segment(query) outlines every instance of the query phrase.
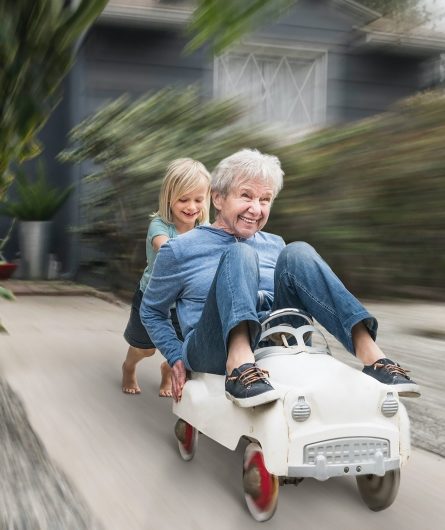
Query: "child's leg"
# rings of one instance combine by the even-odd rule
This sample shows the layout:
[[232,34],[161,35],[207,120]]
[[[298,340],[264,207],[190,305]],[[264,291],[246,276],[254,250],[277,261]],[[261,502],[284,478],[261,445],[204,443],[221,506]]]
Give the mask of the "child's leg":
[[124,333],[124,337],[129,346],[126,358],[122,366],[122,392],[129,394],[139,394],[141,390],[137,382],[136,375],[136,364],[144,358],[152,356],[155,352],[155,347],[143,325],[140,319],[139,311],[143,294],[138,285],[133,298],[130,316],[127,326]]
[[129,394],[139,394],[141,390],[137,382],[136,375],[136,364],[144,358],[152,356],[155,352],[155,348],[147,349],[143,349],[130,346],[128,350],[127,355],[122,367],[123,376],[122,377],[122,392]]
[[160,367],[161,373],[161,381],[159,393],[159,397],[172,397],[172,388],[171,373],[171,369],[167,362],[162,362]]

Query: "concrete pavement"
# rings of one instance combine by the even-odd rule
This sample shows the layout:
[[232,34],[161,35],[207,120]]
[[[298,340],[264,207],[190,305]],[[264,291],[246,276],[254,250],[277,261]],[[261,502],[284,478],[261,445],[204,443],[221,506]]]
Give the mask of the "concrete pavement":
[[[13,302],[0,301],[0,316],[10,335],[0,335],[0,374],[25,404],[30,424],[41,440],[52,463],[65,474],[73,488],[72,497],[91,511],[91,521],[97,520],[105,530],[200,529],[258,528],[243,506],[241,480],[242,446],[234,454],[202,436],[197,456],[191,463],[184,463],[179,459],[172,431],[174,423],[170,400],[157,398],[160,356],[141,362],[138,379],[144,391],[139,397],[128,396],[120,393],[120,367],[127,348],[121,334],[128,317],[128,308],[87,296],[54,297],[24,296]],[[297,519],[307,529],[357,528],[358,521],[362,530],[370,530],[378,526],[383,530],[408,527],[412,530],[437,530],[445,518],[442,490],[445,460],[417,449],[404,471],[399,495],[393,507],[378,514],[368,511],[360,501],[353,480],[334,479],[323,483],[306,480],[297,488],[289,486],[281,488],[278,512],[268,525],[281,530]],[[445,314],[445,304],[367,304],[381,321],[379,342],[388,355],[411,367],[416,378],[422,384],[423,396],[420,400],[405,400],[410,411],[414,443],[444,455],[444,431],[445,398],[442,388],[444,369],[441,363],[444,341],[441,335]],[[356,361],[334,348],[334,353],[350,364]],[[47,530],[44,526],[21,526],[17,530]],[[56,530],[83,528],[74,526],[47,526]]]

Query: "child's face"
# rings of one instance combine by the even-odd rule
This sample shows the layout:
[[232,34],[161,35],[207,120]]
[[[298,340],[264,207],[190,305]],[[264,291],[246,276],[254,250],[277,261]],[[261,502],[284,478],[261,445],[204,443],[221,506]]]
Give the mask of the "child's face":
[[205,208],[208,189],[208,185],[202,184],[190,192],[180,197],[175,202],[171,204],[171,210],[173,222],[179,232],[184,232],[193,228],[204,206]]

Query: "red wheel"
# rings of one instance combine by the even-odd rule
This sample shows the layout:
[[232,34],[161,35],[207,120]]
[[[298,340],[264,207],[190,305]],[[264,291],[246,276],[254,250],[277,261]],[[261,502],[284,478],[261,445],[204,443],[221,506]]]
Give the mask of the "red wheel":
[[276,509],[278,500],[278,490],[279,486],[278,477],[270,473],[265,467],[262,449],[257,443],[250,443],[245,450],[243,469],[243,484],[246,503],[251,514],[256,521],[265,521],[270,519],[273,515]]
[[178,441],[178,446],[181,457],[186,461],[188,461],[192,459],[195,453],[197,447],[198,437],[198,431],[193,426],[181,419],[178,419],[175,426],[175,435]]

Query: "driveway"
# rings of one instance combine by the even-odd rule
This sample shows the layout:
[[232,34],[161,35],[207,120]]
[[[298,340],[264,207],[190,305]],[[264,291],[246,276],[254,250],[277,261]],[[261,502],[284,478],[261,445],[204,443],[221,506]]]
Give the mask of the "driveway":
[[[179,458],[173,433],[174,420],[169,399],[157,398],[160,359],[159,355],[141,362],[138,380],[144,392],[138,396],[126,396],[120,390],[120,368],[127,348],[121,334],[128,316],[128,308],[89,296],[22,296],[12,303],[0,300],[0,316],[10,335],[0,335],[0,376],[4,391],[0,398],[8,401],[1,413],[8,415],[9,450],[14,452],[12,440],[25,449],[21,455],[30,461],[17,463],[20,473],[10,463],[15,459],[5,456],[4,430],[0,430],[2,459],[0,502],[10,521],[15,517],[22,522],[13,528],[19,530],[74,530],[100,528],[107,530],[220,529],[241,528],[245,530],[258,528],[245,509],[242,498],[241,469],[243,442],[234,453],[201,436],[196,458],[187,464]],[[445,519],[443,496],[444,459],[437,454],[415,448],[410,462],[403,471],[400,491],[394,505],[384,512],[372,513],[360,501],[353,478],[332,479],[326,482],[306,480],[300,485],[281,487],[277,514],[264,527],[287,530],[290,525],[310,529],[398,530],[438,530]],[[445,455],[444,431],[445,399],[441,384],[444,374],[441,358],[445,344],[440,333],[445,317],[445,304],[367,304],[381,318],[380,343],[387,353],[411,368],[415,377],[422,384],[423,398],[407,401],[412,422],[413,438],[416,445]],[[46,521],[44,511],[50,505],[53,482],[59,483],[58,502],[66,505],[66,515],[60,516],[61,523],[34,524],[17,507],[18,502],[39,513],[42,521]],[[36,481],[36,474],[48,476],[49,488]],[[335,354],[350,363],[355,361],[343,353]]]

